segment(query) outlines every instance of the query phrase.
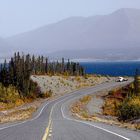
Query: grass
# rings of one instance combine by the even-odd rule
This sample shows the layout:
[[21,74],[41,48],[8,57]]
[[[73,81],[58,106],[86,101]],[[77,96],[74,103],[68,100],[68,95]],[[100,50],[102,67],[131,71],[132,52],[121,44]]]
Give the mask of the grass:
[[17,110],[10,113],[8,115],[0,116],[0,123],[4,123],[9,122],[18,121],[28,119],[30,116],[31,118],[32,113],[36,111],[36,108],[32,107],[31,107],[27,109]]
[[85,111],[83,111],[80,113],[83,118],[89,118],[89,116],[88,112],[84,110]]
[[121,103],[122,102],[118,99],[112,98],[106,98],[103,108],[103,113],[104,115],[117,116],[117,109],[118,107]]
[[89,116],[89,114],[85,106],[86,106],[86,104],[93,98],[89,95],[87,95],[81,98],[73,104],[71,108],[71,112],[75,114],[75,113],[80,115],[80,116],[84,118],[88,118]]
[[92,98],[92,96],[88,95],[85,96],[79,100],[81,103],[87,104]]

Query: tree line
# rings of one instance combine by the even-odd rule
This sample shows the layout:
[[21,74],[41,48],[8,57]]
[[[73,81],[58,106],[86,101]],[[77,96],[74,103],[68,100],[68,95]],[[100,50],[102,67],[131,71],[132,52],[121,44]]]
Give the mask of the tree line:
[[66,75],[70,75],[74,76],[79,75],[84,75],[84,68],[78,63],[70,62],[70,60],[69,59],[66,63],[63,57],[60,63],[59,61],[53,62],[49,61],[49,59],[43,56],[40,56],[36,57],[33,55],[28,54],[26,55],[22,54],[22,55],[18,52],[17,54],[16,52],[9,62],[5,62],[7,61],[5,60],[4,64],[1,64],[0,69],[0,83],[5,87],[7,87],[11,85],[17,88],[19,93],[21,97],[26,97],[30,96],[35,93],[36,95],[40,94],[40,90],[37,87],[37,83],[35,83],[30,79],[31,75],[54,75],[59,74]]

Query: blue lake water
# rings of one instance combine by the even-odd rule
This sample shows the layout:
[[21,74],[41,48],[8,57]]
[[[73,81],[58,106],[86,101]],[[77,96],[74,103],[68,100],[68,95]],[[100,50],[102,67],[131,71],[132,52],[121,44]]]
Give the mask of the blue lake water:
[[126,61],[128,62],[124,61],[126,62],[80,62],[80,66],[81,65],[85,68],[85,72],[88,74],[98,74],[103,75],[118,76],[134,76],[135,74],[136,69],[139,69],[140,72],[140,61]]
[[133,76],[135,75],[135,71],[136,69],[140,69],[140,62],[136,61],[137,62],[133,61],[130,61],[132,62],[81,62],[80,64],[84,67],[87,74],[99,74],[103,75],[118,76]]

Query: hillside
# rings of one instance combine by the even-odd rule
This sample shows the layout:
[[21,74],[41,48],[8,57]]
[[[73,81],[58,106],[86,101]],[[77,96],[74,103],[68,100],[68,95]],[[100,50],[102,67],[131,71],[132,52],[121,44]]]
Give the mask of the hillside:
[[[62,57],[66,52],[66,56],[72,58],[79,58],[77,57],[83,58],[104,59],[139,59],[139,55],[140,54],[136,53],[140,51],[140,27],[139,29],[140,21],[140,10],[136,9],[120,9],[108,15],[104,15],[88,17],[72,17],[53,24],[48,25],[35,30],[24,33],[14,36],[7,38],[7,41],[14,46],[15,50],[26,51],[26,52],[31,51],[35,53],[42,53],[46,54],[51,53],[48,55],[57,57],[58,56]],[[75,50],[77,52],[74,54]],[[76,53],[76,57],[74,56]]]
[[[51,91],[52,93],[52,95],[60,95],[66,93],[68,93],[77,89],[79,89],[85,87],[94,86],[94,85],[109,81],[108,77],[107,79],[107,77],[89,76],[85,77],[87,78],[80,76],[76,76],[78,77],[72,76],[31,76],[31,79],[36,82],[38,83],[39,87],[40,87],[42,92],[45,93]],[[110,78],[110,80],[114,80],[113,79],[113,78]]]
[[7,41],[6,43],[6,40],[0,37],[0,59],[2,59],[6,57],[8,57],[9,53],[10,55],[12,51],[11,46]]

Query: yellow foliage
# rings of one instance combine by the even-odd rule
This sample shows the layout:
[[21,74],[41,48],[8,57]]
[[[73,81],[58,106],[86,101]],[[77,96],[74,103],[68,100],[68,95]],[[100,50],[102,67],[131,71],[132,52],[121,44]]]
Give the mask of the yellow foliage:
[[109,115],[116,116],[117,114],[117,109],[118,107],[121,103],[121,101],[115,98],[106,98],[105,103],[103,107],[103,112],[105,115]]
[[82,113],[81,111],[81,116],[85,118],[88,118],[89,116],[88,112],[84,111]]
[[84,97],[80,99],[80,102],[85,103],[87,103],[93,98],[89,95],[88,95],[84,96]]
[[140,123],[136,124],[135,123],[135,128],[138,130],[140,130]]
[[133,97],[129,102],[130,105],[133,105],[140,106],[140,97],[136,96],[137,97]]
[[74,79],[76,79],[76,81],[81,82],[81,78],[82,77],[78,76]]
[[24,104],[24,101],[21,99],[17,99],[15,102],[16,107],[17,106],[21,106],[20,105]]
[[0,102],[8,103],[12,102],[10,103],[15,103],[16,100],[20,98],[20,96],[18,92],[14,86],[4,87],[1,83],[0,86]]

